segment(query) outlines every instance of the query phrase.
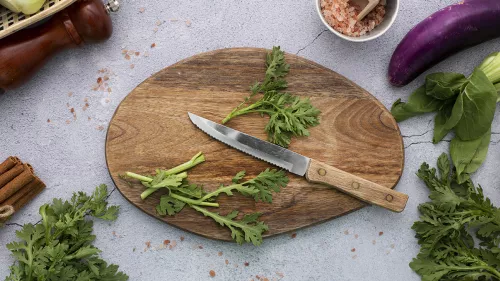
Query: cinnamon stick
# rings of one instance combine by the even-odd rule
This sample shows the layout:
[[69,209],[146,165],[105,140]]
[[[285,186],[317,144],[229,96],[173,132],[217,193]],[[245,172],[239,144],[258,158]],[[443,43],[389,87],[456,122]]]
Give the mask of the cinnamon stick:
[[25,186],[20,190],[6,200],[3,204],[12,206],[16,212],[26,205],[29,202],[33,199],[40,193],[41,193],[46,186],[39,178],[35,176],[35,179]]
[[0,175],[1,175],[6,172],[13,168],[16,165],[20,163],[19,159],[16,157],[12,157],[12,156],[8,158],[4,161],[4,162],[0,164]]
[[23,167],[24,167],[24,171],[16,177],[1,188],[0,189],[0,204],[1,204],[11,196],[18,191],[23,187],[35,179],[33,172],[28,165],[24,164]]
[[25,165],[21,164],[17,164],[11,169],[0,175],[0,189],[1,189],[7,184],[14,179],[19,175],[25,170]]

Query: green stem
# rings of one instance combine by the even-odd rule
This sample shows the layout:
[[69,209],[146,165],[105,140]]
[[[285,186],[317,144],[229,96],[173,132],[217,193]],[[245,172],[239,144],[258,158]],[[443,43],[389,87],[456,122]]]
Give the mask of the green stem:
[[174,193],[170,193],[170,195],[171,197],[184,202],[192,206],[193,207],[196,205],[206,206],[213,207],[219,207],[219,205],[218,203],[206,202],[198,202],[198,200],[195,200],[184,197]]
[[[180,173],[185,171],[205,161],[205,158],[202,152],[198,152],[191,160],[182,164],[171,169],[165,171],[166,176],[167,175],[171,175]],[[131,172],[126,172],[126,175],[131,178],[133,178],[139,180],[143,182],[152,182],[153,180],[152,178],[144,176]]]
[[149,188],[147,189],[143,192],[142,192],[140,196],[142,200],[144,200],[152,194],[160,189],[161,188]]
[[247,181],[242,183],[234,184],[221,188],[218,189],[212,192],[207,194],[203,197],[201,199],[195,200],[200,203],[207,200],[213,197],[218,195],[223,192],[230,190],[237,188],[235,187],[243,186],[251,181],[252,180]]
[[205,158],[202,152],[199,152],[190,160],[187,162],[173,168],[165,171],[167,175],[171,175],[180,173],[185,171],[205,161]]
[[240,224],[223,216],[218,215],[203,208],[195,205],[191,205],[191,207],[207,216],[212,218],[218,222],[222,221],[225,223],[224,224],[233,226],[237,227],[241,229],[245,229],[248,227],[247,226]]
[[261,104],[261,102],[259,101],[247,107],[240,110],[237,110],[232,112],[227,116],[223,119],[222,124],[224,124],[226,123],[233,118],[238,116],[243,115],[248,113],[253,109],[260,106]]
[[131,172],[127,172],[125,173],[128,177],[139,180],[143,182],[152,182],[153,180],[154,179],[144,176]]

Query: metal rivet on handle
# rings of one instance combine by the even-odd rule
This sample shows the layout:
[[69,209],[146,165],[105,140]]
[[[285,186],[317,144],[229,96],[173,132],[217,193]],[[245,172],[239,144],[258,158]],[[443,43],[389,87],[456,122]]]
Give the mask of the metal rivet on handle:
[[352,184],[352,188],[355,189],[359,189],[360,187],[360,183],[356,182],[353,182]]
[[321,169],[318,170],[318,174],[322,176],[325,176],[327,172],[326,171],[326,170],[321,168]]
[[394,198],[393,196],[389,194],[389,195],[386,196],[386,200],[389,202],[392,202]]

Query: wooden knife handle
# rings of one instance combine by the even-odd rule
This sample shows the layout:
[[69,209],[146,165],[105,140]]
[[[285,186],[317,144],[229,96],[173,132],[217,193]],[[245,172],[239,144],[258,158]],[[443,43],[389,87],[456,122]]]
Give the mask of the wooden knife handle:
[[65,49],[76,47],[86,42],[95,42],[102,41],[110,37],[112,32],[112,25],[111,20],[101,0],[79,0],[64,10],[58,13],[48,21],[36,27],[22,30],[0,40],[0,93],[7,89],[13,88],[28,80],[37,70],[41,68],[48,59],[55,54]]
[[306,173],[306,177],[310,182],[326,184],[365,202],[385,208],[395,212],[402,212],[404,209],[408,200],[408,195],[395,191],[391,189],[361,178],[321,162],[315,160],[311,160],[308,170]]

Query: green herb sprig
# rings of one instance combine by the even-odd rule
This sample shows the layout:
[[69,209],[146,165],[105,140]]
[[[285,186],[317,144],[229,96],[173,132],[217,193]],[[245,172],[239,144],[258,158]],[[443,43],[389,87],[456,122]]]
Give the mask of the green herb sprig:
[[[186,170],[203,162],[205,159],[202,153],[200,152],[188,162],[172,169],[179,174],[174,174],[158,169],[156,176],[146,176],[128,172],[125,174],[129,177],[139,180],[142,184],[148,188],[146,191],[148,196],[155,192],[163,188],[168,189],[168,194],[161,196],[160,201],[156,208],[158,215],[163,216],[167,215],[172,216],[182,211],[186,205],[201,213],[206,216],[211,218],[221,225],[228,227],[231,231],[232,238],[239,244],[246,242],[252,243],[259,246],[262,242],[262,234],[268,230],[268,226],[263,222],[258,220],[261,215],[260,213],[246,214],[241,219],[237,219],[239,212],[233,211],[225,216],[207,209],[205,207],[219,207],[219,203],[215,202],[219,195],[224,194],[231,197],[236,192],[248,197],[252,197],[254,200],[272,203],[272,192],[279,192],[287,185],[289,180],[284,171],[273,169],[266,169],[254,178],[242,181],[246,174],[243,170],[234,176],[231,184],[226,186],[222,185],[217,189],[211,192],[205,192],[201,186],[194,184],[188,183]],[[141,195],[144,201],[146,196]]]
[[452,131],[456,134],[451,143],[450,152],[452,160],[457,169],[457,180],[462,183],[468,180],[471,174],[475,172],[485,160],[488,150],[491,133],[491,129],[497,102],[500,102],[500,53],[494,53],[485,59],[483,63],[468,78],[458,73],[435,73],[427,76],[424,85],[416,90],[409,98],[407,104],[398,99],[393,105],[391,111],[396,120],[400,122],[415,116],[430,112],[437,112],[435,119],[433,142],[438,143]]
[[[447,155],[443,154],[438,159],[438,172],[424,162],[416,175],[425,182],[430,191],[429,197],[431,201],[420,205],[419,210],[421,214],[420,221],[415,222],[413,226],[421,248],[417,257],[410,263],[410,267],[421,276],[423,281],[465,281],[472,280],[495,281],[500,279],[500,213],[500,209],[492,205],[489,199],[485,197],[480,186],[476,187],[470,179],[458,184],[456,171],[452,169]],[[479,246],[475,244],[472,234],[474,231],[479,241]]]
[[119,210],[119,206],[108,206],[107,199],[108,194],[106,185],[101,185],[90,195],[80,192],[74,194],[70,201],[64,201],[60,199],[54,199],[52,204],[46,204],[40,207],[41,223],[35,225],[27,224],[15,235],[21,240],[7,244],[7,248],[17,261],[10,268],[11,272],[6,281],[58,280],[76,280],[81,281],[104,280],[114,280],[119,281],[128,280],[128,276],[118,270],[118,265],[109,265],[97,255],[102,252],[91,244],[96,238],[92,235],[93,227],[93,222],[85,218],[89,216],[111,221],[116,219]]
[[[269,141],[283,147],[288,147],[292,137],[300,137],[309,136],[309,132],[308,128],[319,125],[319,118],[320,110],[313,106],[308,98],[303,99],[280,91],[286,89],[288,85],[285,78],[289,71],[290,66],[286,64],[284,52],[280,50],[280,47],[273,47],[273,50],[267,55],[266,64],[267,68],[264,81],[255,83],[250,89],[252,93],[245,100],[223,119],[222,123],[225,124],[233,118],[251,113],[265,114],[269,116],[269,121],[265,128]],[[258,99],[253,98],[260,93],[264,94]]]

